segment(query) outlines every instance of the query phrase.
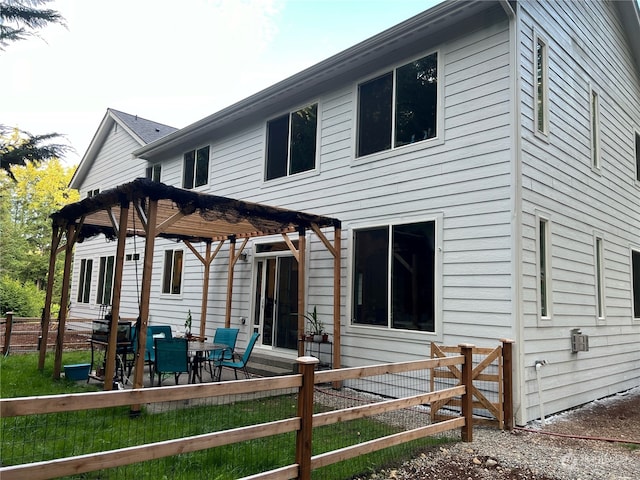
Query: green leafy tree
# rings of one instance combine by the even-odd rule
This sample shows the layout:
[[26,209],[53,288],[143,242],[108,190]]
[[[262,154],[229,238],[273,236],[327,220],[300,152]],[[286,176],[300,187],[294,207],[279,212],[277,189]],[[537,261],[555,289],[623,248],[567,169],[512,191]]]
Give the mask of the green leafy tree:
[[36,317],[40,315],[45,302],[45,292],[38,289],[36,285],[32,282],[21,282],[11,278],[7,275],[0,276],[0,315],[3,316],[10,311],[14,313],[14,315],[24,317]]
[[[64,167],[58,159],[54,158],[37,165],[30,161],[24,166],[13,167],[12,171],[15,181],[3,174],[0,180],[0,262],[0,275],[7,275],[11,278],[22,283],[31,282],[41,289],[46,285],[51,245],[51,222],[49,216],[67,204],[79,200],[79,192],[67,187],[76,167]],[[61,271],[61,261],[56,270],[56,285],[59,289]]]
[[48,143],[57,138],[61,138],[61,134],[55,133],[40,135],[33,135],[27,132],[16,129],[10,129],[0,124],[0,166],[14,182],[15,178],[11,170],[12,166],[25,166],[28,162],[32,162],[36,164],[50,159],[63,157],[66,152],[70,150],[69,146],[57,143]]
[[26,39],[37,35],[37,31],[50,24],[66,25],[64,19],[56,10],[39,8],[51,0],[5,0],[0,2],[0,50],[4,50],[9,43]]

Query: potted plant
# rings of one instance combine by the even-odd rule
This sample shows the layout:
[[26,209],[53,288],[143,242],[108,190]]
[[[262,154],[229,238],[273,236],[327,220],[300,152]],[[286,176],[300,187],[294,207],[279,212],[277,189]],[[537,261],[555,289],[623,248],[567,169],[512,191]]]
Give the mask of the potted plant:
[[323,335],[328,335],[324,333],[324,325],[322,321],[318,316],[316,306],[314,306],[313,311],[305,314],[304,316],[309,323],[309,334],[312,335],[313,342],[321,342],[327,340],[323,340]]
[[191,331],[192,321],[192,317],[190,309],[189,308],[187,318],[185,322],[185,336],[188,340],[192,336]]

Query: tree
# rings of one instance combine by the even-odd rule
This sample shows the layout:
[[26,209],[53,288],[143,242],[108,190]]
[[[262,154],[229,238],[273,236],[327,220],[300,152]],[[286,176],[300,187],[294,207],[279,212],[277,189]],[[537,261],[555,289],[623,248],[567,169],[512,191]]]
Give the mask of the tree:
[[4,50],[9,43],[26,39],[30,37],[37,36],[36,30],[43,28],[49,24],[57,24],[65,26],[64,18],[55,10],[37,8],[51,0],[5,0],[0,3],[0,50]]
[[[24,166],[13,167],[12,171],[15,181],[10,180],[4,173],[0,179],[0,259],[0,275],[7,275],[20,282],[34,282],[39,288],[44,288],[48,270],[51,236],[51,224],[50,215],[67,204],[79,200],[79,192],[67,187],[76,167],[64,167],[56,157],[37,165],[30,161]],[[57,269],[57,279],[62,269]]]
[[68,145],[53,143],[46,143],[56,138],[63,137],[57,133],[53,133],[41,135],[33,135],[28,132],[22,131],[16,128],[10,129],[0,124],[0,168],[6,172],[14,182],[15,178],[11,170],[11,166],[25,166],[29,161],[37,164],[45,160],[63,157],[65,153],[71,149]]

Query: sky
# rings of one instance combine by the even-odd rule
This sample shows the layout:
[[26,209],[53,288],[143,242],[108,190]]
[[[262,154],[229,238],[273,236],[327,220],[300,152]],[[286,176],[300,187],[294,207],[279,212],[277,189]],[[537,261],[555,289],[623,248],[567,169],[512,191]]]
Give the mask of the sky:
[[440,0],[190,0],[180,2],[161,0],[56,0],[46,5],[65,17],[67,28],[51,25],[39,31],[39,37],[9,44],[0,54],[0,124],[19,128],[34,134],[61,133],[75,151],[67,154],[64,160],[67,165],[79,164],[108,107],[178,128],[182,128],[352,46],[437,4]]

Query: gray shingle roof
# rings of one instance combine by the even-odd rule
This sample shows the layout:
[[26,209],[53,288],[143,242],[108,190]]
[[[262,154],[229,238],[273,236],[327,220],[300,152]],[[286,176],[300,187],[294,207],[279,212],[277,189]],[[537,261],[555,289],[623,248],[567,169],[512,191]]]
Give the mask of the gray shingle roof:
[[139,117],[136,115],[131,115],[111,108],[108,110],[120,119],[120,120],[147,144],[152,142],[160,138],[177,130],[177,128],[172,127],[156,122]]

